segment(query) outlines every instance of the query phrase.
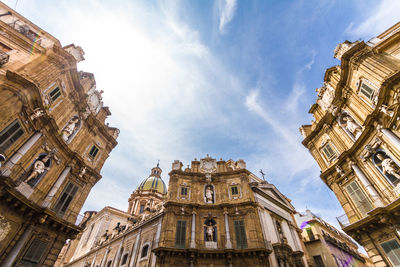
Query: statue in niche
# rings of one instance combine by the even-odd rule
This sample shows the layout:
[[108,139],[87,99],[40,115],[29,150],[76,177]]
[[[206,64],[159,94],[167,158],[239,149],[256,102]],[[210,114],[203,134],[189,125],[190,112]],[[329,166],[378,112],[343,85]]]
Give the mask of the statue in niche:
[[205,241],[210,242],[215,242],[217,241],[216,234],[216,222],[212,219],[207,219],[204,224]]
[[279,238],[282,243],[288,242],[287,241],[287,240],[283,233],[280,222],[276,221],[276,226]]
[[360,136],[362,132],[362,128],[348,113],[344,112],[343,112],[339,118],[339,124],[352,134],[355,139],[356,139]]
[[374,164],[378,167],[378,168],[388,179],[392,184],[396,186],[400,181],[400,167],[383,151],[379,151],[374,154],[373,159]]
[[213,187],[211,185],[207,185],[205,191],[206,203],[214,203],[214,196]]
[[78,116],[75,116],[71,118],[71,119],[68,123],[66,127],[62,130],[62,136],[63,140],[67,142],[69,139],[74,133],[78,127],[80,120]]
[[34,182],[34,180],[38,180],[50,167],[50,160],[51,154],[46,154],[38,157],[36,161],[35,159],[32,170],[30,174],[25,180],[26,183],[33,184]]

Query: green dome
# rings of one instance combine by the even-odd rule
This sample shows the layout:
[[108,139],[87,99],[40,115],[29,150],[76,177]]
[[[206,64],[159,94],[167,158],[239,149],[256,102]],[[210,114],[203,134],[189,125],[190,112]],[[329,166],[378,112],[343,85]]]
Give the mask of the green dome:
[[162,172],[157,163],[157,167],[153,168],[149,177],[143,180],[141,184],[138,186],[137,190],[144,191],[150,191],[154,190],[158,192],[158,193],[165,194],[167,193],[167,188],[164,182],[161,178],[161,172]]
[[160,193],[162,194],[166,194],[167,192],[167,188],[164,182],[161,178],[152,176],[151,176],[147,178],[139,185],[138,190],[155,190]]

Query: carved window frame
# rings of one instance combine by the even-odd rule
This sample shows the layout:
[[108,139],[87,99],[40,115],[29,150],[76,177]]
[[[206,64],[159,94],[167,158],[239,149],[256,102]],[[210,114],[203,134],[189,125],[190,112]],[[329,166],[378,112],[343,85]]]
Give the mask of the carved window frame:
[[[190,200],[191,198],[191,190],[190,186],[189,186],[185,183],[183,183],[179,186],[178,191],[179,189],[178,194],[178,199],[186,200]],[[182,194],[182,190],[183,190],[186,189],[186,195],[184,195]]]
[[[374,107],[376,104],[376,98],[378,97],[379,93],[379,87],[367,79],[363,77],[361,77],[358,82],[357,85],[357,93],[361,100],[371,107]],[[365,85],[371,89],[373,90],[372,95],[369,97],[363,93],[361,89],[362,89],[363,85]]]
[[[147,242],[143,243],[140,249],[139,258],[139,262],[142,261],[147,260],[149,259],[149,255],[152,253],[151,250],[151,242],[149,241],[145,241]],[[147,253],[145,256],[141,255],[143,254],[143,250],[147,245]]]
[[[331,164],[334,160],[336,160],[339,154],[337,149],[331,141],[330,140],[321,146],[319,150],[320,150],[321,154],[323,154],[323,157],[327,163]],[[334,153],[330,156],[327,155],[325,151],[325,147],[326,148],[329,147]]]
[[[230,200],[235,199],[241,199],[242,197],[242,188],[239,183],[236,183],[235,182],[231,183],[228,187],[228,195]],[[236,187],[238,192],[237,194],[233,194],[232,189],[233,191],[233,187],[234,188]]]

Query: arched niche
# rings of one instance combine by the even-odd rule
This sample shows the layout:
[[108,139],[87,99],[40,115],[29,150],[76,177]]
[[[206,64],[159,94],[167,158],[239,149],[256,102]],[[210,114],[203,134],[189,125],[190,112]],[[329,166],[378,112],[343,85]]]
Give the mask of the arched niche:
[[28,168],[26,173],[22,175],[22,180],[32,187],[33,187],[45,176],[52,165],[52,159],[51,159],[49,154],[45,153],[41,153],[32,163]]
[[211,184],[206,184],[204,187],[204,199],[205,203],[210,204],[216,203],[215,202],[215,193],[214,186]]
[[400,180],[400,168],[397,162],[392,159],[384,150],[379,149],[372,155],[372,160],[375,166],[382,174],[388,181],[391,185],[396,186],[399,184]]
[[82,121],[78,115],[74,115],[66,124],[61,132],[62,139],[68,144],[70,143],[77,134],[81,128],[82,126]]
[[345,111],[342,111],[337,120],[339,125],[340,125],[347,134],[355,141],[361,134],[363,130],[361,126],[350,114]]

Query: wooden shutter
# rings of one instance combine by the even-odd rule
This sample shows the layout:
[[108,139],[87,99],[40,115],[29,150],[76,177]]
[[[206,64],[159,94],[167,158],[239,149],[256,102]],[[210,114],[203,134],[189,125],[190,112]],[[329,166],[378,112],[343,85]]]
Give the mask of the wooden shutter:
[[62,193],[60,198],[58,200],[56,205],[55,206],[54,210],[61,215],[64,214],[72,200],[78,189],[78,187],[72,183],[69,183],[65,188],[63,193]]
[[186,221],[179,221],[181,220],[177,221],[176,234],[176,240],[175,244],[177,248],[183,248],[185,247],[186,231]]
[[346,188],[351,198],[361,213],[364,215],[373,208],[372,207],[372,206],[368,199],[357,183],[356,181],[352,181]]
[[6,128],[0,133],[0,151],[4,153],[5,153],[5,149],[6,150],[21,137],[24,133],[24,132],[18,120],[15,120]]
[[37,239],[35,239],[31,244],[23,257],[21,261],[24,262],[35,263],[39,263],[41,258],[45,251],[47,247],[47,242],[42,241]]
[[247,248],[247,241],[245,229],[244,222],[243,220],[237,220],[239,221],[234,221],[235,232],[237,245],[238,248]]
[[395,240],[391,240],[389,241],[381,244],[381,245],[385,253],[395,267],[400,266],[400,247],[399,243]]

